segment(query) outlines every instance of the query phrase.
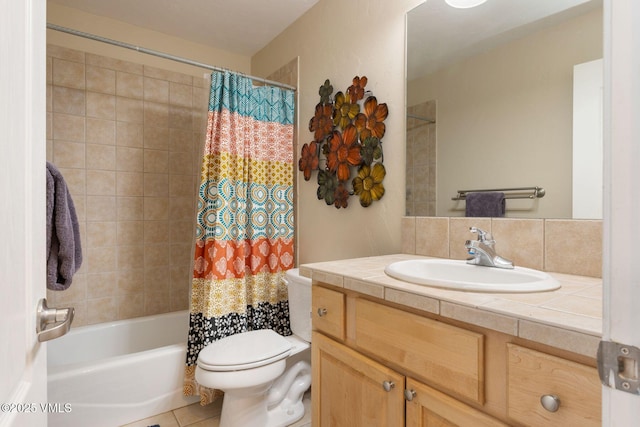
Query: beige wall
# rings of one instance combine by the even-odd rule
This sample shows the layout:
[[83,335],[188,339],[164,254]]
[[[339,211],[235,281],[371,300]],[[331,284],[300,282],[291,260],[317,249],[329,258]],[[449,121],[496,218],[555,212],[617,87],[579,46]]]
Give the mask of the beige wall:
[[318,89],[326,79],[331,79],[335,91],[344,90],[350,85],[354,76],[367,75],[369,88],[379,101],[387,103],[389,110],[383,142],[384,150],[384,163],[387,173],[384,182],[386,191],[384,197],[367,208],[362,208],[354,197],[350,197],[348,209],[337,209],[317,200],[315,174],[311,181],[304,181],[298,171],[297,198],[298,261],[303,263],[400,252],[401,244],[401,218],[404,214],[405,146],[405,68],[404,41],[406,12],[423,1],[419,0],[322,0],[252,58],[252,73],[258,75],[267,75],[295,57],[299,58],[298,155],[302,144],[311,141],[312,135],[308,130],[308,123],[319,100]]
[[431,100],[437,101],[437,216],[464,216],[464,202],[451,201],[457,190],[471,189],[540,186],[547,190],[545,197],[537,201],[507,200],[507,217],[572,218],[572,166],[573,65],[602,58],[602,11],[598,10],[464,61],[409,83],[408,106]]
[[[51,2],[47,2],[47,22],[142,47],[185,58],[203,63],[247,73],[251,71],[251,61],[250,57],[225,51],[146,29],[127,24],[123,22],[91,14],[75,9],[62,6]],[[142,64],[200,77],[208,70],[156,57],[120,47],[114,46],[52,30],[47,30],[47,43]]]

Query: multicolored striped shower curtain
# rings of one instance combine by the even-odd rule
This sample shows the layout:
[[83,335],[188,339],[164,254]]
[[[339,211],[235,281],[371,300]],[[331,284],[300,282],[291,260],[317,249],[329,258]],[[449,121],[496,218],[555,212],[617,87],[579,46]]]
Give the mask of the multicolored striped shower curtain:
[[200,350],[215,340],[244,331],[269,328],[283,335],[290,335],[287,291],[282,282],[284,271],[293,267],[293,139],[294,91],[267,86],[255,87],[250,78],[228,72],[212,72],[206,142],[203,157],[197,209],[197,225],[184,391],[186,395],[200,395],[203,404],[214,400],[219,392],[199,386],[194,377],[196,362]]

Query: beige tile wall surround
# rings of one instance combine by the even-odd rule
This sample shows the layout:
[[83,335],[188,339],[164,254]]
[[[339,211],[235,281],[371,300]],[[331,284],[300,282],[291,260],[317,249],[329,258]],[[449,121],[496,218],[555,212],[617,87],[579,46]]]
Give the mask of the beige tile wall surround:
[[401,251],[402,253],[411,254],[418,254],[416,247],[417,234],[416,229],[416,223],[418,219],[417,217],[405,217],[401,222],[401,236],[402,234]]
[[602,222],[595,220],[574,221],[570,220],[546,220],[545,225],[545,266],[552,271],[556,271],[569,274],[579,274],[587,276],[601,277],[602,265]]
[[53,305],[76,307],[75,326],[166,312],[188,308],[196,187],[199,175],[201,148],[204,141],[209,84],[203,79],[133,63],[50,45],[47,54],[47,158],[61,170],[70,188],[80,221],[84,261],[69,290],[62,292],[48,291],[48,298]]
[[436,212],[436,109],[436,101],[427,101],[407,108],[406,133],[406,150],[413,155],[407,156],[406,165],[406,215],[419,216],[433,216]]
[[472,233],[469,231],[470,227],[474,226],[480,229],[491,232],[491,220],[487,218],[474,218],[452,217],[448,219],[449,221],[449,248],[450,246],[449,258],[456,259],[467,259],[468,257],[467,250],[464,244],[465,244],[466,240],[472,240],[477,239],[477,234]]
[[469,226],[475,226],[492,233],[496,241],[496,249],[499,254],[514,261],[516,265],[545,271],[592,277],[602,277],[602,221],[598,220],[523,219],[507,218],[426,217],[404,217],[402,221],[403,242],[402,247],[403,253],[454,259],[467,259],[467,253],[463,243],[468,239],[473,239],[477,237],[469,232]]
[[448,236],[450,232],[449,227],[450,221],[446,218],[434,218],[434,220],[424,217],[416,217],[416,222],[415,226],[416,230],[415,249],[415,254],[433,254],[430,256],[435,256],[445,258],[449,258],[450,244]]
[[501,253],[509,254],[509,258],[517,265],[524,267],[542,270],[544,269],[544,239],[539,238],[544,234],[545,221],[541,219],[534,219],[528,220],[501,218],[496,218],[491,220],[491,230],[494,236],[501,236],[500,241],[496,245],[496,249]]
[[[84,260],[69,289],[63,292],[47,291],[50,305],[76,307],[74,326],[78,326],[184,309],[189,307],[195,206],[202,150],[206,129],[209,80],[188,75],[53,45],[47,47],[47,158],[61,170],[72,194],[80,223]],[[267,78],[297,87],[298,62],[296,58]]]

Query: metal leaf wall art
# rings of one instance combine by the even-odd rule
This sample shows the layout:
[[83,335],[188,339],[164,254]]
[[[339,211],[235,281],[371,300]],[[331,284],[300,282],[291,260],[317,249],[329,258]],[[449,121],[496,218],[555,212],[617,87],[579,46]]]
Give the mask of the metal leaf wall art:
[[317,170],[317,197],[328,205],[333,205],[337,208],[347,208],[350,195],[357,195],[361,206],[366,207],[383,197],[385,190],[382,182],[386,173],[383,163],[383,154],[382,139],[385,133],[385,120],[389,114],[386,103],[378,103],[376,97],[366,90],[367,77],[356,76],[346,91],[333,94],[333,87],[328,78],[319,89],[320,101],[316,106],[314,115],[309,122],[309,129],[313,136],[313,140],[303,145],[298,165],[306,181],[310,180],[313,172]]

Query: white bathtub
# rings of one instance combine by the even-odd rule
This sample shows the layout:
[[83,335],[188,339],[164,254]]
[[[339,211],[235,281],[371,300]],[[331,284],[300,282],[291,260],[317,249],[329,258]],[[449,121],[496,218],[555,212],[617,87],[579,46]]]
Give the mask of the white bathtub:
[[[199,401],[196,397],[183,397],[183,377],[186,354],[186,341],[188,330],[188,311],[177,312],[75,328],[66,335],[48,344],[48,402],[60,404],[61,411],[49,414],[48,427],[115,427]],[[65,413],[65,403],[70,410]]]

